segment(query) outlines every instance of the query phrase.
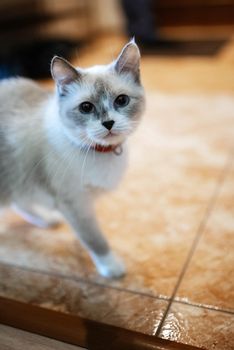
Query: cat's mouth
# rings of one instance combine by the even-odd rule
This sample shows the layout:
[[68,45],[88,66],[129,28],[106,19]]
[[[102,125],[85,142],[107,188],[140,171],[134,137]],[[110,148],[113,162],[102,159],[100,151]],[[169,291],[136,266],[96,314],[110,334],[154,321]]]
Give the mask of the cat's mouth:
[[120,130],[114,130],[104,131],[97,133],[89,133],[88,129],[87,132],[86,137],[87,135],[87,141],[89,141],[92,143],[99,144],[103,146],[116,145],[122,144],[126,139],[128,137],[129,133],[122,131],[124,130],[118,131]]
[[114,137],[118,135],[119,134],[114,133],[110,131],[107,135],[102,138],[106,139],[113,138]]
[[112,131],[111,131],[104,135],[103,136],[98,138],[95,138],[92,140],[98,144],[105,146],[110,145],[117,145],[123,142],[125,142],[124,141],[126,137],[124,134],[116,133]]
[[126,137],[127,136],[122,133],[115,132],[113,131],[109,131],[106,135],[102,137],[102,141],[106,144],[113,144],[111,145],[122,143],[125,139]]

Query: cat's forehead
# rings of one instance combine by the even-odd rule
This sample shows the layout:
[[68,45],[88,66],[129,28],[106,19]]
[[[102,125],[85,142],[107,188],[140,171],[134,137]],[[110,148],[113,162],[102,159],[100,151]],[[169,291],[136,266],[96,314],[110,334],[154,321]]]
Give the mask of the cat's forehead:
[[100,95],[102,94],[109,95],[115,94],[115,93],[124,88],[127,88],[126,84],[124,83],[123,79],[115,74],[111,73],[112,72],[108,72],[104,74],[91,74],[93,73],[87,74],[84,78],[84,84],[93,90],[93,93]]
[[114,89],[112,87],[107,81],[100,78],[95,78],[90,79],[90,77],[85,76],[82,80],[77,87],[78,91],[74,93],[77,99],[82,100],[86,100],[90,101],[94,103],[100,103],[101,101],[108,100],[108,99],[113,97],[116,93]]
[[117,74],[113,68],[109,66],[94,66],[84,71],[83,80],[83,86],[88,87],[94,94],[99,95],[112,95],[118,93],[126,93],[130,90],[137,86],[136,85],[131,77]]

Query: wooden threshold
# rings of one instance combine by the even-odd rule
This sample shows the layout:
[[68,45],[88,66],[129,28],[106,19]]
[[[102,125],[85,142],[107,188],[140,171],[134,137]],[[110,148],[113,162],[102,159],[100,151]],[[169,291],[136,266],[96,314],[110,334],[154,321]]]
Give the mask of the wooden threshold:
[[48,309],[6,298],[0,296],[0,323],[51,338],[75,345],[87,348],[90,350],[157,350],[194,350],[199,348],[187,345],[176,343],[149,335],[97,322],[72,315]]

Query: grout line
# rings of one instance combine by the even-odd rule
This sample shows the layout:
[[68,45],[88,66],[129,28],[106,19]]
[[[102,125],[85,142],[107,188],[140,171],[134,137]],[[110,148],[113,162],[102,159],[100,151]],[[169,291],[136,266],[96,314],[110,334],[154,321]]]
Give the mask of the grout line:
[[173,301],[174,303],[186,305],[192,307],[194,307],[207,310],[218,312],[234,315],[234,311],[232,311],[228,309],[223,309],[219,307],[214,306],[205,304],[201,304],[193,302],[189,302],[181,300],[177,300],[176,297]]
[[[54,273],[49,271],[39,270],[34,269],[19,265],[16,265],[11,263],[7,263],[0,260],[0,265],[3,265],[7,267],[10,267],[32,273],[40,274],[51,277],[58,278],[65,280],[68,280],[74,282],[79,282],[92,285],[93,286],[104,288],[136,295],[162,301],[170,302],[171,298],[167,296],[161,295],[153,295],[148,293],[135,290],[107,285],[92,281],[77,277],[69,275],[65,275],[58,273]],[[190,301],[178,300],[175,297],[174,302],[176,303],[199,308],[206,309],[213,311],[221,312],[234,315],[234,311],[228,309],[224,309],[210,305],[202,304]]]
[[199,225],[193,241],[189,250],[183,266],[182,268],[176,284],[175,285],[174,289],[166,309],[157,329],[155,336],[159,337],[161,330],[166,319],[172,304],[175,299],[176,294],[182,281],[190,262],[199,242],[204,231],[208,220],[214,208],[218,198],[221,188],[230,169],[232,165],[233,156],[234,152],[233,153],[233,149],[228,156],[226,161],[221,171],[215,187],[207,206],[206,210],[202,219]]
[[42,274],[46,276],[68,280],[74,282],[79,282],[90,285],[107,289],[115,290],[117,291],[129,293],[141,296],[160,300],[169,301],[170,299],[169,297],[162,295],[153,295],[145,292],[137,291],[130,289],[112,286],[110,285],[97,282],[79,277],[68,275],[64,275],[59,273],[35,269],[20,265],[13,264],[11,263],[7,263],[0,260],[0,265],[3,265],[7,267],[10,267],[22,270],[33,273]]

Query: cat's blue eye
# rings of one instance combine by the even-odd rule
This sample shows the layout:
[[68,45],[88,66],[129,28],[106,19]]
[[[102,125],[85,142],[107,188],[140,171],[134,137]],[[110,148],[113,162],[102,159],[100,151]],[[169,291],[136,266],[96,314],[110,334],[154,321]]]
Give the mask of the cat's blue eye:
[[114,104],[117,107],[124,107],[129,104],[130,98],[126,95],[122,94],[120,95],[115,99]]
[[88,114],[93,112],[95,108],[93,104],[89,102],[84,102],[79,105],[79,109],[81,113]]

